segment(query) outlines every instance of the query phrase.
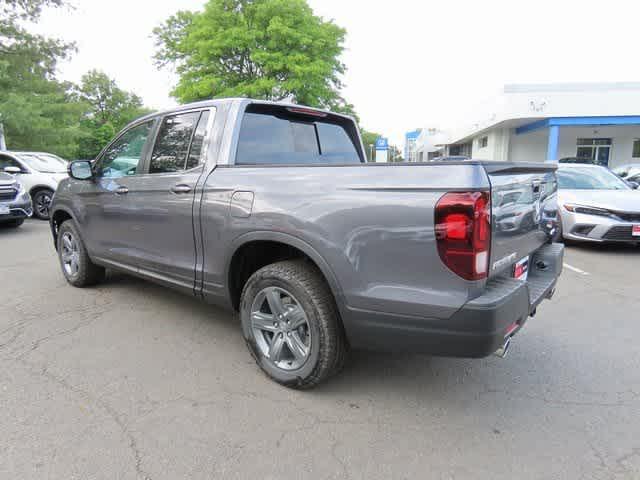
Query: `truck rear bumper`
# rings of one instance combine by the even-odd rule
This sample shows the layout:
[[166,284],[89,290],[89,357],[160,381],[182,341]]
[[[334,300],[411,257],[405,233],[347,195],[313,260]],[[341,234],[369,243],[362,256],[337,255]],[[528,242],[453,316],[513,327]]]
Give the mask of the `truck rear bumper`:
[[351,310],[345,326],[350,343],[355,348],[389,351],[419,352],[442,356],[465,357],[482,357],[492,354],[504,344],[505,340],[518,332],[543,300],[553,295],[557,280],[562,270],[564,247],[561,243],[543,246],[531,256],[528,279],[524,281],[506,277],[493,278],[487,284],[485,293],[467,303],[448,319],[435,319],[391,315],[386,313]]

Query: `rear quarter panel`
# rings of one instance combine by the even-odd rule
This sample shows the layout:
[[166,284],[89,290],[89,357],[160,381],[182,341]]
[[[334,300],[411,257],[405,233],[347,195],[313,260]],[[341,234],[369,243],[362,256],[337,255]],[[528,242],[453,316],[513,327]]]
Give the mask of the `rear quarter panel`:
[[[438,256],[434,232],[434,205],[446,191],[490,188],[482,166],[470,163],[465,165],[420,164],[339,166],[252,166],[218,167],[209,176],[204,185],[201,210],[204,254],[203,282],[205,295],[214,300],[228,296],[226,270],[239,238],[251,232],[276,232],[300,239],[325,260],[337,280],[338,304],[346,324],[351,312],[377,312],[436,319],[448,318],[484,284],[464,281],[446,268]],[[253,206],[249,217],[238,218],[229,214],[231,197],[235,191],[254,192]]]

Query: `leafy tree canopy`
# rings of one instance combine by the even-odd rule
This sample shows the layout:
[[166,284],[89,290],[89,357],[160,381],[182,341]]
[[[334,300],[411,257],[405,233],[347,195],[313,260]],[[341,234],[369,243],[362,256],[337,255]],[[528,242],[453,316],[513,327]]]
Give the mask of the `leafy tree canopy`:
[[64,3],[60,0],[0,0],[0,121],[3,125],[8,145],[13,149],[41,149],[64,155],[71,155],[75,148],[77,125],[81,110],[70,89],[70,84],[56,81],[55,74],[57,63],[71,54],[74,49],[73,45],[29,33],[24,25],[38,20],[42,8],[49,6],[58,7]]
[[376,140],[382,135],[374,132],[370,132],[364,129],[360,129],[362,140],[366,153],[367,161],[373,161],[372,154],[372,145],[375,145]]
[[79,143],[77,157],[85,159],[94,159],[104,146],[127,124],[136,118],[150,112],[143,105],[142,99],[138,96],[120,89],[114,80],[110,78],[103,72],[92,70],[83,76],[78,91],[79,100],[85,105],[85,114],[80,124],[81,128],[81,136]]
[[272,100],[293,96],[298,103],[352,113],[353,109],[340,95],[341,77],[346,68],[339,58],[343,50],[345,30],[332,23],[314,15],[306,0],[209,0],[202,12],[182,11],[171,17],[161,26],[154,30],[157,46],[156,61],[159,66],[174,65],[179,76],[179,82],[172,93],[179,101],[184,102],[220,97],[238,96]]

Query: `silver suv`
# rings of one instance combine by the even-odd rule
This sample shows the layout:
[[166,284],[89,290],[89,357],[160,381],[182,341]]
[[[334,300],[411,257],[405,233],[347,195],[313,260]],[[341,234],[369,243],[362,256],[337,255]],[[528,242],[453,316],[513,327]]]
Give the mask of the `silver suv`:
[[0,225],[16,227],[21,226],[25,218],[32,216],[32,204],[29,194],[21,183],[11,175],[0,172]]

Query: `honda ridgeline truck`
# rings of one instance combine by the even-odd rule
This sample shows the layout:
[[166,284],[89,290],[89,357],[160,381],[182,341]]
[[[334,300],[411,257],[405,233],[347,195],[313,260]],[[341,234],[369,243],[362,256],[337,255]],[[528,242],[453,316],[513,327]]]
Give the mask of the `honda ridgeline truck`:
[[238,310],[246,343],[261,369],[276,382],[296,388],[310,388],[340,370],[350,348],[424,352],[435,355],[479,358],[494,353],[504,355],[511,341],[544,298],[551,298],[562,267],[563,245],[552,243],[557,219],[555,166],[550,164],[470,161],[381,164],[367,163],[357,126],[351,117],[296,105],[241,99],[224,99],[192,104],[142,118],[127,126],[93,162],[75,161],[69,167],[70,178],[61,182],[51,205],[51,228],[63,275],[72,286],[83,287],[100,282],[108,268],[133,274],[177,289],[211,303]]

